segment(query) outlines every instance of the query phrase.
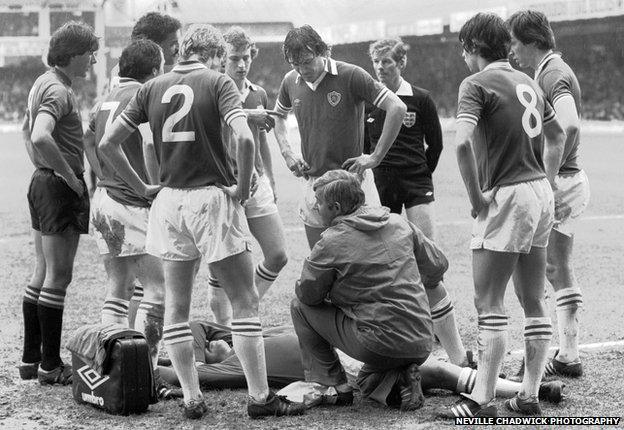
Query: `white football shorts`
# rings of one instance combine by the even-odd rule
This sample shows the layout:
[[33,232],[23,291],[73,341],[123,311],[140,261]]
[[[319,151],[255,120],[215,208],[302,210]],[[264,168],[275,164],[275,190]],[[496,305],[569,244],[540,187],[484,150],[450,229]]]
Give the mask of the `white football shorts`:
[[560,218],[555,218],[553,229],[566,236],[571,237],[574,235],[577,218],[583,213],[589,202],[590,198],[590,189],[587,174],[582,170],[572,175],[556,175],[555,182],[557,188],[554,192],[555,204],[556,211]]
[[269,179],[267,175],[262,175],[257,177],[258,185],[256,191],[251,198],[248,199],[245,206],[245,214],[248,219],[258,218],[278,213],[278,209],[275,201],[275,197]]
[[92,199],[90,220],[93,227],[93,234],[101,255],[109,254],[114,257],[120,257],[142,255],[147,253],[145,248],[149,213],[149,208],[121,204],[110,197],[104,187],[97,187]]
[[501,252],[524,253],[529,253],[532,247],[547,247],[549,236],[554,220],[554,199],[552,190],[547,178],[531,181],[496,188],[485,193],[486,197],[493,194],[493,198],[489,206],[483,209],[474,221],[470,249],[484,249]]
[[250,250],[249,232],[243,208],[240,204],[216,186],[209,186],[189,189],[164,188],[159,192],[152,204],[148,227],[146,248],[148,253],[166,260],[181,261],[194,260],[201,257],[208,263],[219,261],[231,256]]

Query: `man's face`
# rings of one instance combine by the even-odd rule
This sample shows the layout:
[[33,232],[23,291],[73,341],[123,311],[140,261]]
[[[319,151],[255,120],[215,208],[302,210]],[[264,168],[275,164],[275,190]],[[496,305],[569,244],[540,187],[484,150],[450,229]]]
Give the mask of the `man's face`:
[[83,54],[75,56],[70,59],[69,67],[74,78],[75,77],[86,77],[93,64],[97,63],[96,55],[96,51],[88,51]]
[[516,38],[512,32],[511,43],[511,49],[510,53],[517,63],[522,67],[527,67],[531,66],[529,61],[531,57],[531,52],[533,48],[530,44],[526,45]]
[[297,58],[289,58],[288,61],[295,71],[306,81],[312,83],[321,75],[324,69],[324,57],[315,55],[311,52],[306,52]]
[[162,49],[164,55],[165,61],[165,65],[173,65],[176,61],[178,56],[179,48],[180,31],[176,31],[168,35],[166,39],[159,44]]
[[210,364],[219,363],[223,361],[234,354],[234,351],[225,340],[218,340],[216,341],[211,341],[206,345],[205,352],[205,363]]
[[233,45],[228,43],[227,45],[225,63],[225,71],[234,81],[241,81],[246,78],[252,62],[251,53],[251,48],[249,47],[242,49],[236,49]]
[[462,56],[471,73],[475,73],[479,71],[479,68],[477,60],[477,54],[475,53],[471,53],[467,52],[465,48],[462,51]]
[[340,214],[340,210],[339,206],[335,203],[329,203],[324,200],[320,193],[321,187],[315,191],[316,207],[321,217],[324,226],[330,226],[334,218]]
[[401,70],[403,67],[402,62],[398,62],[393,59],[391,52],[387,51],[383,53],[375,52],[372,56],[372,61],[374,70],[379,81],[386,85],[386,86],[395,84],[401,78]]

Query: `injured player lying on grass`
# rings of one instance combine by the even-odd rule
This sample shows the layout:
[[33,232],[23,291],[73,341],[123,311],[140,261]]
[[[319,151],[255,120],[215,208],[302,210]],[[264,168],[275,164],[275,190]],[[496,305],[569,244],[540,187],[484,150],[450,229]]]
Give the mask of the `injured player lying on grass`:
[[[303,383],[304,375],[299,349],[298,339],[292,326],[280,326],[264,329],[264,339],[268,380],[270,387],[283,389],[277,395],[286,395],[290,401],[305,401],[310,407],[321,403],[332,404],[332,395],[321,396],[320,384]],[[194,321],[190,323],[194,339],[193,344],[198,375],[202,390],[246,388],[246,381],[241,365],[232,348],[231,329],[211,322]],[[473,389],[476,376],[476,370],[461,367],[430,356],[420,367],[422,389],[445,389],[459,394],[464,393],[469,394]],[[351,385],[359,388],[362,398],[368,398],[388,406],[401,408],[401,392],[405,385],[397,372],[389,371],[381,380],[371,381],[358,375],[362,363],[340,354]],[[558,404],[564,399],[563,389],[565,385],[559,380],[542,383],[539,390],[540,400]],[[499,378],[496,387],[496,396],[503,398],[514,397],[521,387],[521,383]],[[173,386],[180,386],[175,372],[168,359],[159,359],[159,373],[164,380]],[[160,398],[167,399],[182,397],[181,389],[170,388],[159,391]],[[390,392],[387,396],[379,397],[378,392]],[[389,389],[378,389],[388,383]]]

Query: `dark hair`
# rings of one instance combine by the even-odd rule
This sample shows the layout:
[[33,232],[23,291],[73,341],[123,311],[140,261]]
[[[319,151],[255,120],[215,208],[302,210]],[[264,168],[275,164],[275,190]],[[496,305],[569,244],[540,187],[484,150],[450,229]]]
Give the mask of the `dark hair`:
[[489,61],[494,61],[507,58],[510,50],[511,40],[510,34],[501,17],[492,13],[478,13],[467,21],[462,27],[459,34],[459,39],[465,51],[472,54],[476,54]]
[[283,46],[283,52],[285,60],[289,63],[289,59],[297,60],[306,52],[310,52],[316,56],[328,56],[330,49],[317,32],[309,25],[304,25],[304,26],[292,29],[287,34]]
[[250,48],[250,54],[252,59],[256,58],[259,51],[255,44],[251,39],[246,33],[243,28],[237,26],[233,26],[228,29],[223,35],[225,42],[232,45],[236,50],[242,50]]
[[145,39],[140,39],[132,42],[122,51],[119,62],[119,76],[130,78],[140,81],[151,75],[154,69],[159,69],[162,59],[161,48],[153,41]]
[[53,33],[50,40],[47,58],[47,62],[50,67],[58,66],[63,67],[67,66],[72,58],[76,56],[82,55],[90,51],[96,52],[99,47],[99,43],[92,27],[82,22],[75,21],[71,21],[66,23]]
[[320,198],[325,202],[330,204],[335,203],[339,203],[341,207],[341,215],[346,215],[355,211],[365,203],[365,195],[361,187],[361,182],[358,176],[349,172],[344,170],[337,169],[328,171],[316,180],[313,185],[313,190],[319,193]]
[[138,19],[132,30],[131,38],[134,40],[143,38],[151,40],[159,44],[166,40],[169,35],[178,31],[181,27],[180,21],[168,15],[162,14],[158,12],[149,12]]
[[534,43],[538,49],[545,50],[555,49],[555,39],[553,31],[546,16],[541,12],[533,10],[526,10],[514,13],[507,21],[507,25],[514,37],[526,45]]
[[390,52],[392,57],[394,61],[398,62],[404,58],[406,58],[407,51],[409,50],[409,45],[405,44],[401,39],[397,37],[398,38],[382,39],[377,41],[370,44],[369,49],[369,55],[372,57],[376,53],[387,54],[385,53]]

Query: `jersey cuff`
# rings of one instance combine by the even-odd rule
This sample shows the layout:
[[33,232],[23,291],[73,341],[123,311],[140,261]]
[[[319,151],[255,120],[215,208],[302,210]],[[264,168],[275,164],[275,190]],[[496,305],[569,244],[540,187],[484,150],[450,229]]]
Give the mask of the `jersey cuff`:
[[247,118],[247,116],[244,111],[240,108],[235,108],[231,110],[224,116],[224,122],[230,125],[233,120],[238,117],[241,117],[245,119]]
[[275,109],[277,112],[283,115],[286,115],[292,111],[292,107],[288,107],[284,105],[278,100],[276,102]]
[[475,115],[466,113],[462,113],[457,115],[456,121],[457,123],[462,122],[467,122],[476,126],[478,122],[479,118]]
[[552,103],[553,107],[558,103],[564,100],[568,97],[570,97],[574,103],[574,99],[571,93],[569,92],[563,92],[561,93],[556,95],[553,99]]
[[387,88],[383,88],[380,92],[375,99],[373,103],[376,107],[380,107],[380,106],[388,95],[389,94],[389,90]]
[[553,110],[550,115],[544,117],[543,122],[543,124],[545,124],[549,123],[553,121],[557,118],[556,114]]
[[134,123],[122,112],[119,116],[122,125],[127,129],[132,132],[133,132],[137,129],[139,124]]

